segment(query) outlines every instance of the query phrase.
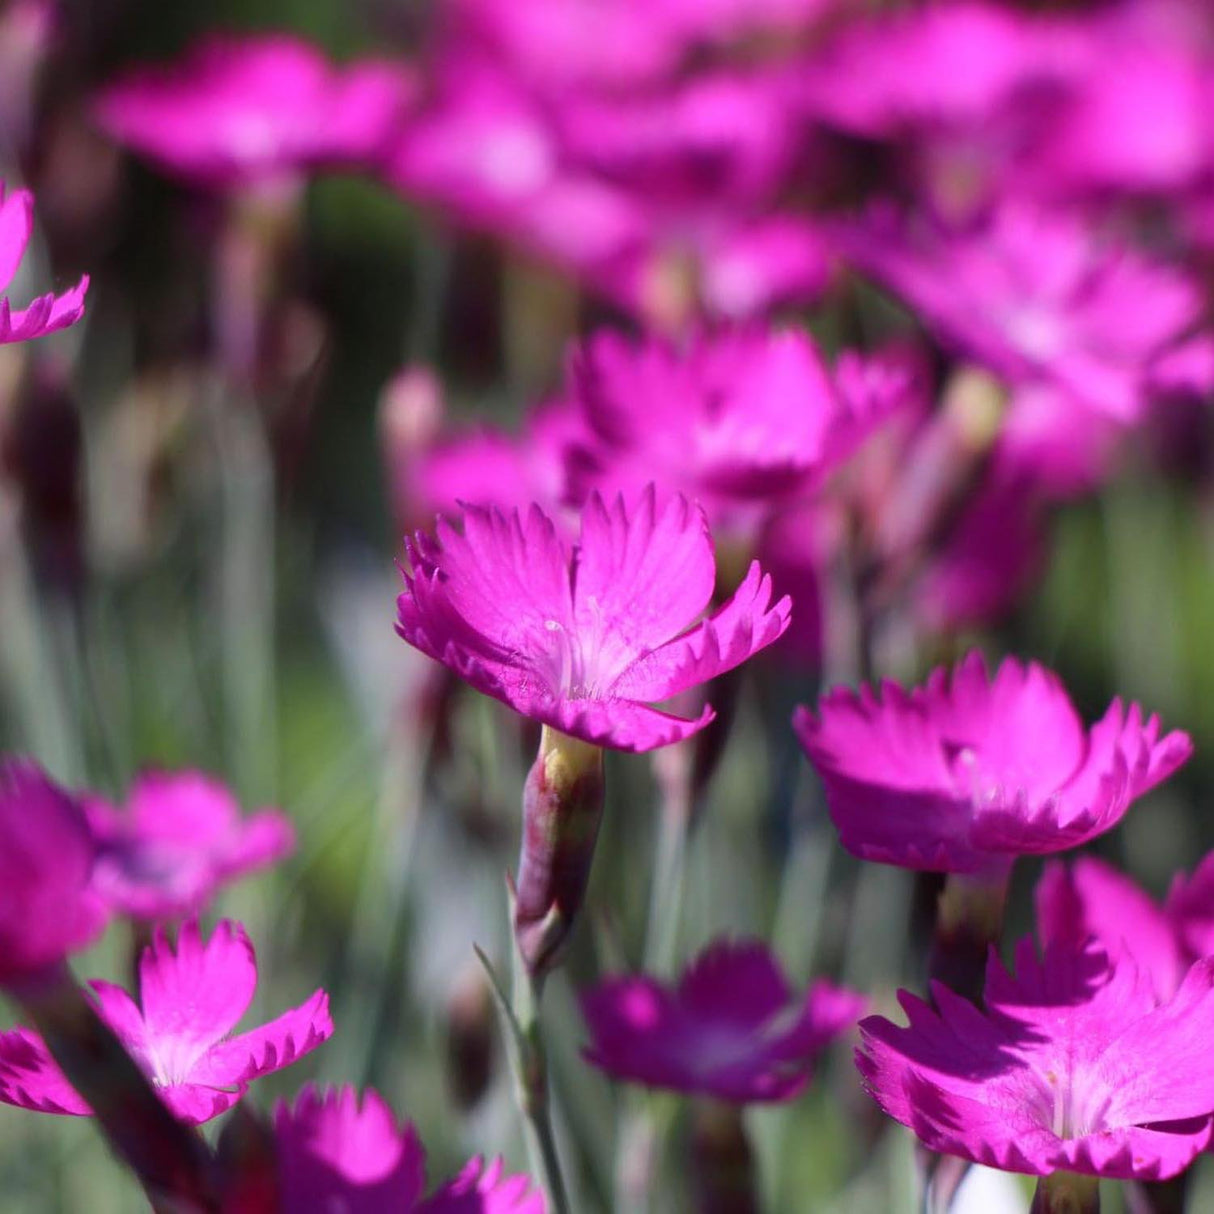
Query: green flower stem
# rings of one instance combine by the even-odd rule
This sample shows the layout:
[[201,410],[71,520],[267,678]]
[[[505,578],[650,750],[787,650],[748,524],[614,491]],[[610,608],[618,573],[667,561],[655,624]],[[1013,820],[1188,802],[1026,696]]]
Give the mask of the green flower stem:
[[540,1017],[540,1002],[544,978],[531,975],[516,943],[513,964],[513,998],[509,998],[487,957],[477,948],[477,955],[488,976],[507,1043],[507,1051],[515,1085],[516,1102],[523,1116],[525,1137],[532,1173],[539,1179],[545,1195],[547,1214],[570,1214],[570,1207],[552,1126],[546,1056]]
[[1029,1214],[1099,1214],[1100,1208],[1099,1181],[1096,1177],[1060,1171],[1040,1178]]

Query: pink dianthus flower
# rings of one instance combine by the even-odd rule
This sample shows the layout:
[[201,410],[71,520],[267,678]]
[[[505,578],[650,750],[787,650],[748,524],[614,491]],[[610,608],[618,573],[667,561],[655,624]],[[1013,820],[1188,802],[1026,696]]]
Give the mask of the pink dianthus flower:
[[1209,1044],[1214,1027],[1214,960],[1195,963],[1170,999],[1160,1003],[1149,979],[1130,961],[1114,965],[1097,946],[1048,945],[1041,960],[1030,938],[1017,947],[1015,977],[991,953],[986,980],[984,1013],[942,984],[932,984],[933,1007],[905,991],[898,995],[909,1022],[902,1028],[879,1016],[861,1021],[862,1046],[856,1059],[870,1093],[890,1116],[910,1127],[929,1149],[1002,1169],[1043,1176],[1059,1171],[1122,1179],[1165,1179],[1183,1170],[1210,1142],[1214,1060]]
[[0,987],[34,976],[90,943],[101,932],[106,920],[105,907],[90,886],[97,845],[78,800],[52,782],[33,762],[9,758],[0,762]]
[[[231,1036],[252,1000],[258,976],[254,948],[240,925],[224,919],[204,943],[196,920],[182,926],[175,951],[161,928],[139,961],[141,1007],[123,989],[102,980],[90,983],[98,1011],[177,1117],[190,1124],[202,1123],[232,1107],[245,1093],[252,1080],[287,1066],[328,1039],[333,1030],[326,993],[318,989],[304,1004],[259,1027]],[[20,1028],[0,1035],[0,1101],[23,1108],[58,1114],[88,1115],[91,1110],[71,1086],[36,1033]]]
[[352,1086],[323,1092],[309,1086],[301,1092],[291,1107],[280,1102],[275,1114],[275,1134],[283,1211],[289,1214],[326,1214],[338,1208],[350,1214],[544,1214],[543,1196],[525,1176],[503,1176],[501,1160],[485,1167],[480,1159],[471,1161],[458,1176],[425,1199],[425,1152],[411,1123],[398,1126],[392,1110],[374,1090],[366,1090],[360,1099]]
[[581,1002],[591,1039],[584,1052],[588,1060],[616,1078],[660,1088],[702,1094],[737,1103],[789,1100],[806,1085],[813,1063],[829,1041],[856,1020],[867,1002],[858,994],[819,980],[798,1000],[769,950],[760,941],[717,941],[698,955],[672,989],[645,975],[610,978],[582,994]]
[[408,72],[387,62],[368,61],[337,68],[310,44],[283,35],[243,38],[215,36],[196,44],[178,63],[138,69],[102,90],[94,105],[96,120],[110,136],[185,178],[217,186],[260,184],[323,167],[371,165],[383,154],[415,90]]
[[1186,951],[1166,910],[1160,906],[1128,876],[1095,857],[1083,856],[1068,865],[1056,860],[1047,864],[1034,892],[1038,935],[1046,947],[1056,943],[1078,948],[1093,937],[1114,963],[1127,958],[1152,980],[1159,1001],[1172,997],[1191,962],[1205,954]]
[[60,295],[50,293],[37,297],[24,310],[14,311],[6,293],[18,270],[33,231],[33,195],[26,190],[17,190],[5,195],[4,186],[0,182],[0,344],[30,340],[75,324],[82,317],[89,280],[85,275],[76,286]]
[[983,224],[957,230],[928,221],[912,223],[888,209],[877,208],[841,237],[846,251],[856,264],[899,295],[949,347],[983,364],[1015,386],[1042,382],[1054,385],[1085,406],[1124,421],[1139,419],[1149,402],[1153,371],[1160,361],[1175,354],[1204,316],[1204,299],[1197,282],[1176,267],[1152,261],[1127,246],[1101,237],[1087,221],[1007,201]]
[[634,494],[651,479],[702,504],[715,531],[756,530],[767,511],[837,465],[898,403],[908,384],[887,376],[879,390],[853,391],[861,382],[866,359],[850,351],[841,357],[838,368],[831,371],[807,333],[754,327],[703,333],[683,345],[652,337],[637,343],[611,331],[597,333],[579,346],[573,354],[570,393],[585,415],[587,438],[574,452],[572,494],[583,499],[590,488]]
[[232,793],[221,783],[199,772],[146,772],[132,786],[125,815],[96,797],[84,803],[99,845],[92,886],[112,908],[131,916],[155,921],[199,913],[222,886],[291,852],[296,838],[290,821],[277,810],[263,810],[245,819]]
[[469,683],[528,717],[597,746],[641,752],[680,740],[709,724],[711,707],[695,720],[679,718],[652,706],[736,666],[780,636],[788,625],[791,605],[787,597],[771,604],[771,584],[755,562],[733,596],[708,619],[695,623],[712,598],[717,572],[704,513],[676,496],[658,508],[652,486],[629,511],[620,497],[609,507],[594,493],[582,511],[579,542],[569,545],[538,505],[521,514],[467,506],[458,525],[440,518],[434,538],[419,532],[408,545],[409,566],[398,602],[397,631],[406,641],[452,669]]
[[915,869],[956,873],[1005,871],[1017,855],[1050,853],[1077,846],[1114,827],[1137,798],[1176,770],[1192,754],[1189,736],[1177,730],[1161,736],[1160,720],[1116,699],[1097,725],[1085,729],[1058,677],[1037,664],[1006,658],[991,678],[981,654],[974,651],[952,670],[937,668],[922,687],[907,691],[887,680],[879,690],[838,688],[825,695],[815,713],[799,707],[793,725],[825,788],[828,807],[845,847],[859,857]]

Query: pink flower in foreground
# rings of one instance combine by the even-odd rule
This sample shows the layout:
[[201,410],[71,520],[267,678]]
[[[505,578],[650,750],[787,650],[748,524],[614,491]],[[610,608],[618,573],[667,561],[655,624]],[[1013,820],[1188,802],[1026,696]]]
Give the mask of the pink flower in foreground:
[[425,1152],[411,1123],[398,1127],[392,1110],[374,1090],[365,1090],[360,1101],[352,1086],[320,1093],[313,1087],[304,1088],[292,1107],[280,1102],[274,1119],[283,1209],[289,1214],[328,1214],[339,1209],[347,1214],[543,1214],[544,1201],[525,1176],[503,1177],[500,1160],[485,1168],[479,1160],[472,1160],[460,1174],[428,1199],[421,1198],[425,1185]]
[[180,63],[137,70],[103,90],[95,101],[95,119],[110,136],[185,178],[220,186],[261,183],[321,167],[371,164],[383,153],[414,93],[414,82],[404,70],[386,62],[369,61],[338,68],[329,63],[315,46],[281,35],[250,38],[213,37],[195,45]]
[[89,944],[102,930],[106,917],[103,905],[89,887],[97,847],[80,806],[72,796],[52,782],[41,769],[29,761],[6,759],[0,762],[0,986],[21,980],[63,960],[66,955]]
[[1018,386],[1042,382],[1056,386],[1086,406],[1127,422],[1143,416],[1155,365],[1181,347],[1204,316],[1204,297],[1198,283],[1179,269],[1148,260],[1130,248],[1105,239],[1083,220],[1007,203],[984,225],[956,230],[926,222],[915,224],[889,210],[876,209],[840,238],[853,261],[903,299],[946,344]]
[[787,597],[771,605],[771,583],[754,562],[735,594],[712,617],[694,623],[710,602],[717,574],[712,544],[702,512],[676,496],[658,510],[652,486],[629,512],[620,497],[609,507],[595,493],[582,510],[580,540],[570,546],[538,506],[508,515],[492,509],[465,508],[459,526],[440,518],[434,538],[419,532],[407,546],[410,565],[398,603],[397,631],[406,641],[452,669],[473,686],[531,718],[597,746],[641,752],[681,740],[707,725],[714,715],[710,707],[696,720],[686,720],[651,707],[736,666],[778,638],[788,625],[791,605]]
[[910,1023],[902,1028],[879,1016],[860,1022],[863,1044],[856,1059],[870,1093],[890,1116],[910,1127],[930,1149],[1006,1170],[1045,1176],[1057,1170],[1114,1178],[1159,1179],[1178,1174],[1209,1144],[1214,1103],[1214,960],[1195,963],[1171,999],[1160,1004],[1149,980],[1131,962],[1113,965],[1098,947],[1049,946],[1040,960],[1030,939],[1018,945],[1014,978],[992,953],[986,973],[985,1013],[941,984],[933,984],[934,1007],[904,991],[898,995]]
[[14,191],[5,196],[4,187],[0,182],[0,344],[30,340],[75,324],[82,317],[89,280],[85,275],[76,286],[60,295],[50,293],[37,297],[24,310],[14,311],[5,292],[17,273],[33,230],[33,195],[24,190]]
[[[230,1108],[243,1096],[254,1079],[287,1066],[328,1039],[333,1030],[326,993],[318,989],[306,1003],[257,1028],[234,1036],[230,1035],[252,1000],[258,973],[253,947],[241,926],[224,919],[204,944],[196,920],[183,924],[175,952],[161,928],[140,959],[140,1008],[123,989],[102,980],[90,983],[99,1012],[178,1118],[192,1124],[202,1123]],[[90,1109],[68,1083],[36,1033],[20,1028],[0,1035],[0,1101],[35,1111],[86,1116]]]
[[738,1103],[788,1100],[806,1085],[813,1063],[829,1041],[856,1020],[867,1002],[862,996],[824,981],[815,982],[799,1000],[769,950],[760,941],[718,942],[709,946],[688,966],[675,988],[668,987],[645,975],[609,978],[580,996],[591,1039],[584,1052],[588,1060],[616,1078],[656,1087],[708,1095]]
[[960,873],[1005,869],[1017,855],[1050,853],[1077,846],[1114,827],[1134,800],[1175,771],[1192,753],[1189,737],[1178,730],[1162,736],[1159,720],[1115,699],[1099,723],[1086,730],[1057,676],[1036,664],[1006,658],[991,678],[981,655],[974,651],[952,670],[937,668],[924,686],[907,691],[888,681],[878,690],[836,688],[823,698],[816,713],[799,707],[793,725],[824,785],[829,810],[845,847],[859,857],[915,869]]
[[290,821],[277,810],[264,810],[244,819],[235,798],[223,784],[199,772],[144,773],[131,788],[126,815],[97,798],[85,803],[99,846],[93,877],[94,888],[111,907],[126,914],[151,920],[181,917],[201,911],[221,886],[290,853],[296,839]]

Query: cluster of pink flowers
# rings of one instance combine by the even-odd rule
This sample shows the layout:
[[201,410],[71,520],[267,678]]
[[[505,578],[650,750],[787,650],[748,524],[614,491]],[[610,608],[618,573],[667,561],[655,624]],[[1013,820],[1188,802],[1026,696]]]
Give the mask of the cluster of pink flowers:
[[[134,69],[93,96],[89,120],[109,138],[233,204],[289,200],[311,175],[360,170],[448,226],[498,240],[597,297],[599,308],[515,431],[450,425],[438,374],[410,366],[384,391],[381,427],[390,498],[405,538],[395,632],[451,675],[539,727],[538,753],[523,785],[520,860],[509,885],[517,980],[508,998],[492,973],[539,1177],[477,1158],[428,1195],[421,1138],[373,1089],[307,1087],[257,1127],[271,1161],[251,1210],[565,1214],[538,1004],[585,904],[606,798],[605,754],[655,752],[670,852],[656,868],[645,969],[600,979],[579,991],[587,1062],[613,1079],[702,1099],[740,1133],[738,1107],[795,1099],[824,1050],[879,1000],[818,978],[799,995],[763,940],[715,938],[670,981],[659,910],[680,895],[685,852],[750,659],[802,676],[846,672],[849,626],[865,684],[834,686],[791,717],[841,845],[858,859],[942,877],[924,997],[900,990],[905,1025],[875,1013],[860,1021],[856,1065],[867,1093],[933,1153],[1043,1178],[1035,1211],[1091,1211],[1094,1178],[1155,1182],[1180,1175],[1214,1138],[1214,854],[1158,903],[1101,859],[1049,860],[1036,887],[1036,934],[1017,943],[1010,968],[998,954],[1016,860],[1079,849],[1106,835],[1194,753],[1190,737],[1119,697],[1088,726],[1056,673],[1010,656],[993,668],[976,648],[914,687],[869,678],[900,642],[912,667],[934,638],[998,619],[1046,564],[1050,513],[1102,485],[1164,417],[1214,393],[1208,283],[1214,246],[1214,8],[1200,0],[1137,0],[1027,12],[989,0],[888,7],[829,0],[444,0],[418,57],[336,63],[292,36],[211,37],[171,64]],[[142,773],[121,807],[59,786],[32,761],[0,763],[0,985],[32,1022],[0,1033],[0,1102],[43,1113],[95,1117],[158,1202],[167,1196],[123,1131],[158,1116],[165,1140],[201,1157],[194,1188],[238,1185],[238,1151],[210,1150],[192,1128],[242,1105],[253,1081],[305,1058],[336,1031],[323,989],[271,1020],[237,1031],[257,992],[258,961],[242,924],[201,922],[227,884],[286,858],[296,843],[290,818],[270,807],[246,814],[224,783],[196,771]],[[19,189],[0,198],[0,344],[38,339],[81,320],[89,279],[13,310],[6,291],[30,266],[33,196]],[[77,988],[66,965],[120,916],[139,932],[138,999],[105,980]],[[277,239],[249,223],[223,252],[252,309],[270,292],[256,255]],[[236,309],[234,354],[262,319]],[[787,309],[834,304],[812,329]]]

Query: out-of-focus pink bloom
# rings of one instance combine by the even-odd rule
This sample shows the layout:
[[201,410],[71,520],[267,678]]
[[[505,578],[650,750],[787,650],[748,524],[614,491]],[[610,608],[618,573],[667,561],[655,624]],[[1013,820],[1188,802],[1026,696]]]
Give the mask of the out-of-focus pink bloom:
[[402,126],[384,168],[389,183],[407,197],[440,208],[445,216],[505,238],[537,256],[578,271],[603,263],[639,238],[642,231],[634,205],[622,191],[569,162],[550,116],[515,81],[479,59],[459,57],[445,63],[433,97]]
[[823,651],[823,606],[821,588],[822,572],[827,563],[833,537],[830,522],[816,503],[807,502],[790,509],[779,511],[768,518],[758,539],[756,557],[771,576],[775,591],[788,594],[797,607],[785,633],[767,652],[777,663],[791,661],[801,668],[819,669]]
[[506,64],[511,72],[543,93],[558,96],[600,87],[631,88],[658,80],[676,66],[682,47],[679,31],[663,6],[636,0],[569,0],[557,6],[541,0],[447,0],[440,10],[448,55],[471,46]]
[[414,461],[412,482],[406,490],[418,504],[416,513],[431,518],[436,514],[457,515],[462,504],[494,507],[506,511],[537,502],[550,514],[556,514],[565,493],[565,458],[569,446],[586,431],[580,414],[569,401],[557,400],[532,411],[526,419],[522,433],[514,435],[486,427],[441,439]]
[[1062,28],[992,4],[961,2],[893,12],[849,24],[806,65],[805,97],[815,115],[867,137],[883,137],[923,128],[976,128],[1069,77],[1076,48],[1061,36]]
[[587,284],[644,322],[677,332],[702,317],[741,322],[785,304],[814,302],[822,293],[830,279],[832,250],[816,222],[807,215],[763,208],[761,213],[713,198],[702,198],[693,205],[655,203],[638,193],[630,199],[635,209],[636,234],[611,258],[587,269]]
[[[253,948],[242,927],[224,919],[204,944],[196,920],[183,924],[175,952],[161,928],[140,959],[141,1009],[122,988],[100,980],[91,983],[98,1010],[177,1117],[190,1124],[202,1123],[235,1105],[254,1079],[287,1066],[328,1039],[333,1030],[326,994],[318,989],[306,1003],[253,1030],[231,1036],[253,998],[258,973]],[[91,1111],[68,1082],[37,1035],[23,1028],[0,1034],[0,1101],[32,1110],[86,1116]]]
[[1130,878],[1097,858],[1084,856],[1069,866],[1058,860],[1047,864],[1035,890],[1037,928],[1042,944],[1079,948],[1092,937],[1116,964],[1127,958],[1151,978],[1158,1001],[1165,1001],[1176,991],[1189,964],[1196,958],[1184,953],[1168,915]]
[[1014,978],[992,952],[986,976],[985,1013],[941,984],[932,984],[935,1008],[905,991],[898,995],[910,1023],[902,1028],[879,1016],[861,1021],[863,1045],[856,1058],[869,1092],[889,1115],[911,1128],[930,1149],[1006,1170],[1046,1176],[1057,1170],[1122,1179],[1163,1179],[1182,1171],[1210,1141],[1214,1054],[1208,1046],[1214,1027],[1214,960],[1195,963],[1171,999],[1159,1004],[1150,981],[1130,962],[1113,965],[1098,947],[1048,946],[1041,960],[1030,938],[1019,943]]
[[1031,184],[1047,192],[1068,189],[1162,192],[1184,190],[1209,169],[1213,152],[1206,119],[1214,100],[1214,80],[1193,55],[1148,44],[1127,45],[1119,42],[1107,46],[1083,81],[1025,170]]
[[524,1175],[505,1176],[503,1160],[498,1159],[487,1165],[480,1159],[472,1159],[457,1176],[437,1191],[419,1207],[419,1214],[545,1214],[545,1204],[542,1192],[532,1186],[530,1178]]
[[736,666],[778,638],[787,626],[792,605],[786,597],[771,605],[771,583],[755,562],[731,599],[712,616],[694,624],[711,599],[717,572],[704,513],[676,495],[658,510],[652,486],[629,511],[620,497],[609,507],[594,493],[582,510],[580,541],[570,546],[538,506],[508,515],[493,509],[465,508],[459,526],[440,518],[435,539],[419,532],[407,548],[411,568],[404,572],[405,589],[398,601],[397,631],[406,641],[448,666],[468,682],[525,715],[592,744],[641,752],[688,737],[712,720],[712,708],[690,722],[651,707]]
[[563,145],[574,159],[609,179],[643,190],[645,198],[695,206],[705,193],[760,202],[769,198],[795,165],[805,140],[790,111],[787,79],[783,72],[767,70],[744,74],[737,71],[705,72],[658,94],[642,93],[621,97],[598,94],[567,99],[558,112]]
[[[582,406],[592,444],[579,451],[572,481],[574,496],[582,499],[590,488],[632,494],[651,479],[702,504],[715,530],[754,532],[766,511],[839,463],[898,403],[900,392],[896,382],[880,393],[852,393],[839,384],[809,336],[792,329],[781,331],[755,327],[701,335],[680,346],[654,337],[636,343],[609,331],[588,339],[574,354],[570,393]],[[850,377],[860,355],[845,355]]]
[[415,93],[415,82],[405,69],[385,61],[366,61],[336,68],[313,45],[282,35],[242,38],[215,36],[198,44],[178,63],[136,70],[104,89],[95,100],[95,119],[110,136],[176,174],[212,186],[240,186],[291,179],[312,169],[372,165],[384,153]]
[[[1017,389],[1009,400],[992,456],[991,480],[1020,482],[1026,492],[1051,501],[1066,500],[1095,490],[1112,474],[1119,440],[1125,435],[1125,427],[1105,413],[1096,411],[1051,384],[1039,383]],[[1154,368],[1152,379],[1157,381],[1172,357],[1167,355]],[[1177,387],[1191,378],[1183,364],[1176,367]],[[1196,367],[1193,374],[1204,374],[1204,367]],[[1214,366],[1210,369],[1210,382],[1214,382]],[[1191,351],[1193,342],[1183,348]]]
[[955,524],[938,549],[931,553],[913,593],[915,610],[927,628],[946,633],[999,620],[1009,614],[1046,566],[1048,539],[1042,502],[1025,477],[992,476],[964,506]]
[[63,960],[66,955],[89,944],[101,931],[106,919],[104,906],[91,890],[90,881],[97,847],[80,805],[32,762],[8,758],[0,762],[0,986],[15,983]]
[[1176,770],[1192,753],[1189,736],[1176,730],[1161,737],[1160,720],[1116,698],[1098,724],[1085,729],[1058,677],[1037,664],[1006,658],[991,678],[981,654],[974,651],[953,669],[937,668],[923,686],[907,691],[887,680],[879,690],[837,688],[823,696],[816,714],[802,707],[794,715],[794,727],[825,788],[828,807],[845,847],[862,858],[920,870],[964,873],[1006,868],[1017,855],[1053,853],[1077,846],[1114,827],[1137,798]]
[[1008,202],[984,225],[954,231],[927,221],[915,224],[879,207],[839,237],[852,260],[907,302],[948,346],[994,371],[1014,385],[1047,382],[1091,408],[1126,422],[1141,417],[1148,404],[1152,366],[1186,340],[1205,313],[1200,287],[1178,269],[1149,261],[1128,248],[1102,239],[1081,220]]
[[290,1214],[328,1214],[337,1208],[348,1214],[543,1214],[544,1201],[525,1176],[503,1177],[500,1160],[486,1168],[476,1159],[428,1200],[422,1197],[425,1186],[425,1152],[411,1123],[398,1126],[390,1106],[371,1088],[360,1099],[352,1086],[321,1092],[308,1085],[290,1106],[280,1102],[275,1114],[275,1134],[283,1209]]
[[93,877],[94,888],[110,907],[125,914],[151,920],[176,918],[199,913],[222,885],[286,856],[294,847],[295,835],[290,821],[277,810],[264,810],[245,818],[231,792],[219,782],[197,771],[144,773],[132,786],[125,815],[100,799],[90,798],[85,804],[99,846]]
[[[443,218],[489,232],[535,258],[548,262],[635,315],[677,329],[698,316],[748,317],[781,302],[816,298],[826,284],[830,266],[827,241],[810,218],[776,209],[769,188],[789,162],[795,140],[782,122],[774,134],[764,113],[783,108],[769,99],[768,91],[723,83],[690,89],[678,109],[679,122],[652,123],[651,105],[635,110],[616,97],[545,105],[496,64],[462,52],[443,62],[434,93],[404,126],[384,170],[388,182],[405,196],[439,209]],[[741,132],[722,112],[740,106],[751,116]]]
[[4,186],[0,182],[0,344],[30,340],[72,325],[82,317],[89,280],[85,275],[76,286],[60,295],[50,293],[37,297],[24,310],[14,311],[6,293],[18,271],[33,230],[33,195],[26,190],[17,190],[5,195]]
[[643,975],[608,979],[582,994],[581,1001],[591,1040],[584,1052],[587,1059],[614,1077],[655,1087],[703,1094],[738,1103],[788,1100],[806,1085],[813,1063],[829,1041],[854,1022],[867,1002],[862,996],[824,981],[813,983],[801,1000],[793,994],[782,971],[764,944],[758,941],[712,943],[691,963],[673,989]]
[[1168,893],[1165,905],[1165,912],[1180,941],[1190,956],[1201,958],[1214,956],[1214,851],[1204,858],[1191,875],[1177,874]]

